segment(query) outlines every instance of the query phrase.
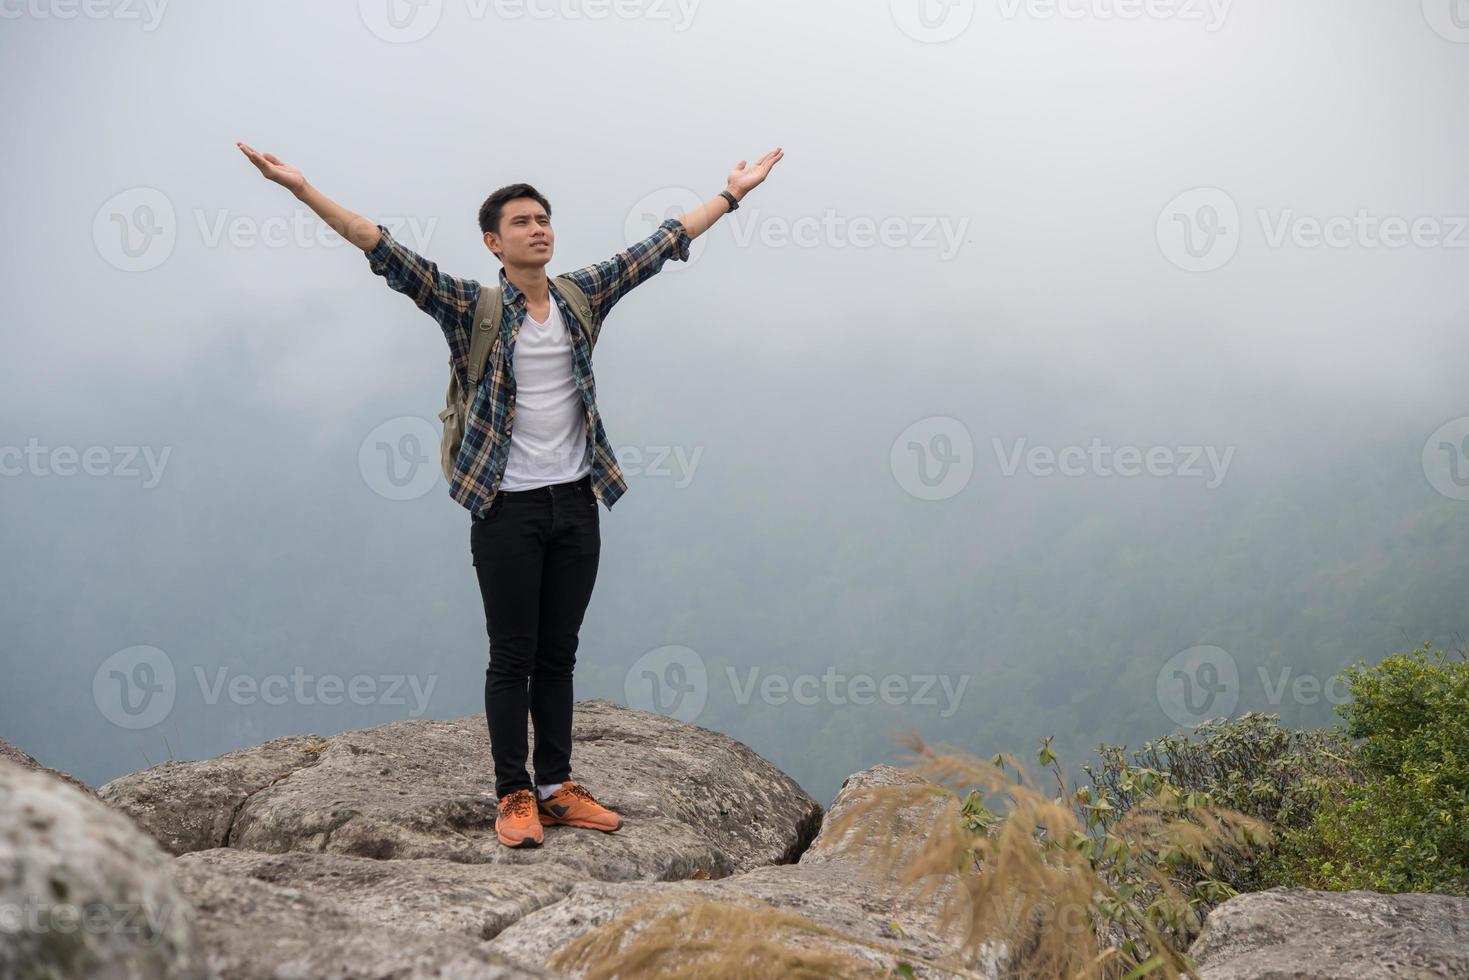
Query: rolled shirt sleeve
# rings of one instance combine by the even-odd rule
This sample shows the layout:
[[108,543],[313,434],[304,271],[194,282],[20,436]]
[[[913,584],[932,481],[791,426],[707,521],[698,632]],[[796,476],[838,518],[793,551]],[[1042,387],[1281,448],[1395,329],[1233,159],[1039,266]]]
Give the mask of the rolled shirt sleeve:
[[688,261],[691,240],[683,224],[673,217],[664,221],[646,238],[629,246],[605,261],[569,273],[588,297],[596,320],[602,320],[619,300],[631,290],[658,272],[669,259]]
[[380,223],[381,239],[375,246],[364,253],[373,273],[383,277],[391,288],[409,297],[418,307],[437,321],[443,331],[456,367],[461,369],[468,355],[469,321],[477,301],[480,285],[477,281],[450,276],[440,271],[436,263],[419,255],[395,239]]

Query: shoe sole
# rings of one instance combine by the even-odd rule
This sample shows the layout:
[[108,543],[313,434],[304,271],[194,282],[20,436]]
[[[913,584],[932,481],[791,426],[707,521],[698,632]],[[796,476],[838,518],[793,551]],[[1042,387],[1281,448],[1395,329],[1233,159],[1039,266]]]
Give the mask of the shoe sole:
[[497,827],[497,838],[502,845],[513,848],[524,847],[534,847],[542,845],[542,840],[532,836],[527,836],[518,840],[508,839],[500,833]]
[[611,827],[586,821],[567,820],[542,813],[537,815],[542,826],[568,826],[599,830],[608,833],[614,832],[622,827],[622,820]]

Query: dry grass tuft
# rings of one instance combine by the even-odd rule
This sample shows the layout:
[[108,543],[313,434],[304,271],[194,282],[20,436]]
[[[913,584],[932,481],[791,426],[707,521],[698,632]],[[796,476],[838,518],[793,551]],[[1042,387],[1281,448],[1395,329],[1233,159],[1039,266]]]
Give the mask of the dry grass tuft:
[[[777,908],[693,897],[670,904],[667,897],[649,899],[579,937],[553,955],[546,964],[553,969],[584,974],[587,980],[611,980],[615,978],[661,978],[665,980],[702,980],[713,977],[735,980],[763,980],[773,977],[819,980],[834,977],[876,979],[894,976],[895,963],[903,958],[900,950],[868,943]],[[894,960],[894,967],[881,966],[824,947],[818,940],[823,939],[851,946],[868,947]]]
[[[1120,819],[1101,819],[1109,804],[1084,789],[1069,793],[1057,770],[1059,797],[1042,793],[1009,756],[989,762],[959,751],[935,751],[914,733],[902,739],[915,758],[911,769],[932,783],[870,788],[832,820],[828,832],[871,847],[875,860],[868,870],[875,877],[894,877],[901,887],[915,887],[936,905],[939,930],[953,937],[971,963],[991,962],[999,952],[1006,977],[1078,980],[1187,976],[1191,966],[1182,952],[1202,926],[1201,905],[1228,895],[1228,887],[1207,877],[1215,855],[1244,853],[1270,837],[1267,823],[1211,804],[1205,796],[1182,793],[1164,781],[1151,783]],[[923,840],[903,839],[902,811],[931,798],[936,791],[947,797]],[[981,794],[1003,794],[1005,811],[996,814],[983,806]],[[1054,764],[1047,739],[1040,760]]]
[[[1216,859],[1239,861],[1272,837],[1267,822],[1214,804],[1208,793],[1182,791],[1156,769],[1126,769],[1118,777],[1128,797],[1114,808],[1108,786],[1069,790],[1045,739],[1038,760],[1054,769],[1058,795],[1045,794],[1008,756],[985,761],[961,751],[932,749],[915,733],[901,739],[914,758],[908,768],[926,781],[852,791],[823,829],[824,847],[834,842],[872,878],[872,898],[886,896],[894,919],[916,911],[956,952],[941,963],[914,957],[901,949],[850,936],[775,907],[686,896],[657,895],[581,936],[553,955],[547,965],[595,980],[617,978],[914,977],[924,966],[944,975],[1033,980],[1177,980],[1194,975],[1184,951],[1197,935],[1207,909],[1235,892],[1216,876]],[[1003,811],[991,811],[982,801],[1001,797]]]

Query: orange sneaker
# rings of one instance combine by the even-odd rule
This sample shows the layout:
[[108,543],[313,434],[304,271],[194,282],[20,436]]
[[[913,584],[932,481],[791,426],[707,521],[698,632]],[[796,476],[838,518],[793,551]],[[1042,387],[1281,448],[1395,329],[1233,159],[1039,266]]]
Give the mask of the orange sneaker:
[[498,838],[501,844],[511,847],[538,846],[543,842],[542,824],[536,819],[537,810],[535,800],[536,794],[530,789],[520,789],[511,792],[498,801],[495,825]]
[[538,799],[539,821],[541,825],[563,825],[588,828],[609,832],[618,831],[623,821],[619,814],[600,805],[584,787],[568,779],[559,790],[544,799]]

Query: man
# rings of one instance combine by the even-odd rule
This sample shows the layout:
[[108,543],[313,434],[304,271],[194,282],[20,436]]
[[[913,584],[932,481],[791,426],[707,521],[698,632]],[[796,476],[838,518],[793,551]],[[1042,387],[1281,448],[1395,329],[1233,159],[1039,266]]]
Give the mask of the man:
[[[778,147],[750,166],[739,160],[719,195],[601,263],[567,274],[588,302],[590,322],[584,326],[572,302],[544,272],[555,248],[549,201],[527,183],[510,184],[491,195],[480,208],[479,223],[485,245],[500,261],[501,341],[476,390],[450,486],[450,496],[471,511],[470,549],[480,588],[490,643],[485,700],[498,800],[496,826],[499,842],[510,847],[541,845],[544,825],[566,825],[612,832],[621,827],[621,815],[599,804],[586,788],[571,778],[572,678],[579,631],[594,585],[601,548],[597,501],[610,509],[627,488],[597,409],[591,355],[602,321],[617,301],[672,259],[687,260],[689,244],[763,181],[784,152]],[[336,231],[365,252],[371,269],[437,320],[448,342],[454,373],[463,389],[479,282],[447,276],[376,224],[324,197],[294,166],[236,143],[265,177],[287,188]],[[534,786],[527,772],[527,716],[535,727]]]

